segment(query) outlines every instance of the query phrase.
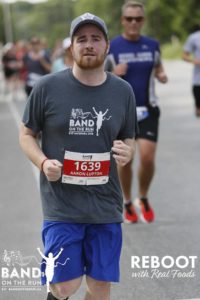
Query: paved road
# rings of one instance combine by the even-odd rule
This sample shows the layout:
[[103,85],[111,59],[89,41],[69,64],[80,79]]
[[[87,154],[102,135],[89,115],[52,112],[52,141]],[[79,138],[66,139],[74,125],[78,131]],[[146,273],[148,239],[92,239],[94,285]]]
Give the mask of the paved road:
[[[157,171],[151,191],[150,197],[156,213],[156,220],[151,226],[140,223],[136,225],[127,224],[123,225],[124,243],[121,261],[121,282],[117,285],[113,285],[111,299],[128,300],[164,300],[187,299],[200,299],[200,203],[199,172],[200,161],[199,157],[200,149],[200,121],[194,117],[192,97],[190,93],[191,66],[183,62],[177,61],[164,63],[170,79],[167,85],[157,85],[157,90],[161,99],[160,103],[162,111],[159,146],[157,156]],[[38,190],[36,189],[37,181],[37,174],[20,150],[18,143],[18,124],[26,101],[23,92],[15,93],[13,97],[3,94],[4,85],[1,79],[0,88],[0,172],[0,203],[1,221],[0,252],[2,259],[4,250],[14,251],[13,256],[16,260],[16,251],[19,250],[25,262],[21,268],[15,261],[14,266],[8,265],[10,261],[1,260],[1,298],[6,300],[45,299],[45,288],[32,291],[24,291],[29,287],[38,284],[38,280],[30,273],[29,283],[27,275],[17,274],[23,268],[30,271],[39,266],[37,262],[40,258],[36,249],[39,245],[42,249],[40,234],[40,228],[42,220],[42,215]],[[153,273],[153,266],[149,265],[147,257],[145,268],[131,268],[131,257],[145,259],[145,255],[152,259],[155,255],[165,266],[156,267],[158,273]],[[70,299],[83,300],[84,286]],[[174,260],[179,264],[166,269]],[[21,291],[11,291],[13,287],[19,289],[21,284]],[[134,198],[137,192],[134,182]],[[197,256],[193,260],[193,266],[191,256]],[[9,251],[6,257],[11,257]],[[185,264],[185,268],[179,268]],[[178,276],[189,276],[182,278]]]

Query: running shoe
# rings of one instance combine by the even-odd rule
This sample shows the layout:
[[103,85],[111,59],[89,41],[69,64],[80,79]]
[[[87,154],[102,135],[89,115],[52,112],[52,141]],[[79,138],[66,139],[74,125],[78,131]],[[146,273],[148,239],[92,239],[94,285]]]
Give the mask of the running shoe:
[[140,211],[140,217],[141,221],[145,223],[149,223],[154,221],[154,212],[149,203],[147,198],[143,197],[139,198],[137,198],[134,203],[136,207],[138,207]]
[[134,206],[132,202],[131,202],[127,204],[125,204],[124,209],[124,214],[125,222],[128,223],[136,223],[138,221],[138,217],[135,211],[135,210]]

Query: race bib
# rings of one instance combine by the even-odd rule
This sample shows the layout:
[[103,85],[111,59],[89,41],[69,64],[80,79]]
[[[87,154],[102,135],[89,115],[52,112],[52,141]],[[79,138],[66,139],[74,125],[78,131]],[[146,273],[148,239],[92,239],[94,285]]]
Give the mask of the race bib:
[[142,121],[143,120],[149,116],[149,113],[147,107],[143,106],[139,106],[141,107],[136,107],[137,115],[137,119],[138,121]]
[[110,152],[102,153],[82,153],[67,151],[65,152],[63,167],[62,183],[82,185],[96,185],[105,184],[109,181],[110,159]]
[[30,73],[28,76],[27,85],[31,87],[33,87],[38,80],[42,77],[42,75],[34,73]]

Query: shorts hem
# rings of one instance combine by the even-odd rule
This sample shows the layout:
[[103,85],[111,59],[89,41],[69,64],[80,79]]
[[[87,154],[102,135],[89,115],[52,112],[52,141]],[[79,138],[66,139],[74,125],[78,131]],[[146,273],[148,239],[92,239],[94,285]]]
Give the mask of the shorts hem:
[[158,141],[158,139],[154,139],[149,136],[137,136],[136,139],[136,141],[140,139],[142,139],[150,141],[154,143],[157,143]]
[[[86,274],[84,273],[84,272],[77,275],[66,278],[59,280],[58,278],[56,281],[56,279],[50,282],[50,286],[52,284],[56,284],[61,283],[67,281],[73,280],[78,278],[81,277],[82,277]],[[46,280],[45,282],[41,280],[41,282],[43,286],[46,285]]]
[[114,278],[110,279],[106,278],[103,276],[102,277],[93,275],[94,274],[85,273],[85,275],[90,277],[98,281],[103,281],[108,282],[119,283],[120,282],[120,278],[116,279],[117,278],[113,279]]

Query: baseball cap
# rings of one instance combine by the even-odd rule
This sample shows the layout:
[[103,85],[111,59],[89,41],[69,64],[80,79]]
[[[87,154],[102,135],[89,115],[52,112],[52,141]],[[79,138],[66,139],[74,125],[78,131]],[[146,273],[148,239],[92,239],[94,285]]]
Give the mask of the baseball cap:
[[102,19],[97,16],[87,12],[82,15],[79,16],[72,21],[70,31],[70,37],[72,38],[75,33],[80,26],[87,24],[93,24],[97,26],[104,34],[107,40],[108,38],[108,32],[107,27],[105,23]]

